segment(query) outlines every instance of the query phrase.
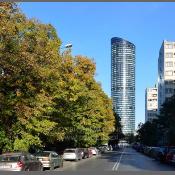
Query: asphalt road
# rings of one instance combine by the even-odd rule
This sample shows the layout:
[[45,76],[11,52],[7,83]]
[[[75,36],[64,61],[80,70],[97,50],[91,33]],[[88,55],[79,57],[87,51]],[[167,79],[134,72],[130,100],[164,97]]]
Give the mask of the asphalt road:
[[153,159],[142,154],[137,152],[131,148],[123,148],[118,151],[114,151],[106,153],[102,155],[88,159],[82,160],[78,162],[71,161],[65,161],[64,164],[63,168],[58,168],[54,170],[56,171],[120,171],[170,171],[175,171],[175,166],[171,166],[169,165],[163,164]]

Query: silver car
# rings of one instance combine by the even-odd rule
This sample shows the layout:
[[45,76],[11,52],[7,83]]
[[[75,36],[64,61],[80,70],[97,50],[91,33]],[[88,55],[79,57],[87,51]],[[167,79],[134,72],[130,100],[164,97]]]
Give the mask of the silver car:
[[0,171],[42,171],[43,169],[42,163],[33,155],[29,153],[25,153],[20,152],[16,153],[7,153],[0,155]]
[[44,168],[50,168],[48,169],[52,170],[57,167],[62,167],[63,165],[63,161],[62,156],[57,154],[56,152],[52,151],[43,151],[41,152],[37,152],[39,153],[35,154],[37,158],[37,159],[41,161]]
[[63,157],[64,160],[73,160],[77,161],[82,159],[83,155],[81,150],[77,148],[68,148],[64,150]]

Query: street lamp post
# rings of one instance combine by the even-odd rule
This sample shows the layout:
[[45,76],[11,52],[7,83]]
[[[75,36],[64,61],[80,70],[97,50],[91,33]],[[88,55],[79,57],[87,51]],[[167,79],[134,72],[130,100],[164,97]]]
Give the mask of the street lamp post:
[[66,48],[72,48],[72,44],[68,43],[70,44],[66,44],[65,47]]
[[66,44],[63,48],[62,46],[61,49],[67,49],[63,51],[61,55],[63,56],[65,53],[66,52],[70,52],[71,53],[72,44],[70,43]]

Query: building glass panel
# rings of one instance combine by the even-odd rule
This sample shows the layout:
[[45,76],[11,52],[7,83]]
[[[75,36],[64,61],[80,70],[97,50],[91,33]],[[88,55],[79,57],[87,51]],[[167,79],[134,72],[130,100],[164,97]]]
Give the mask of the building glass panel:
[[113,102],[113,106],[115,111],[120,117],[121,118],[122,130],[124,134],[134,133],[135,129],[135,45],[132,43],[121,38],[115,37],[111,39],[111,94]]

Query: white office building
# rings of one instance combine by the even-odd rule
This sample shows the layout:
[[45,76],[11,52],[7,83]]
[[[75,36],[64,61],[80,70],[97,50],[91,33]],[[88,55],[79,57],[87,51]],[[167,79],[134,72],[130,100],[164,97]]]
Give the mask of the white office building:
[[167,100],[174,94],[175,90],[175,42],[169,41],[164,40],[161,47],[159,52],[158,67],[158,111],[160,111],[162,104]]
[[145,122],[149,121],[151,122],[152,120],[157,118],[158,101],[158,90],[155,86],[155,88],[147,88],[145,94]]

